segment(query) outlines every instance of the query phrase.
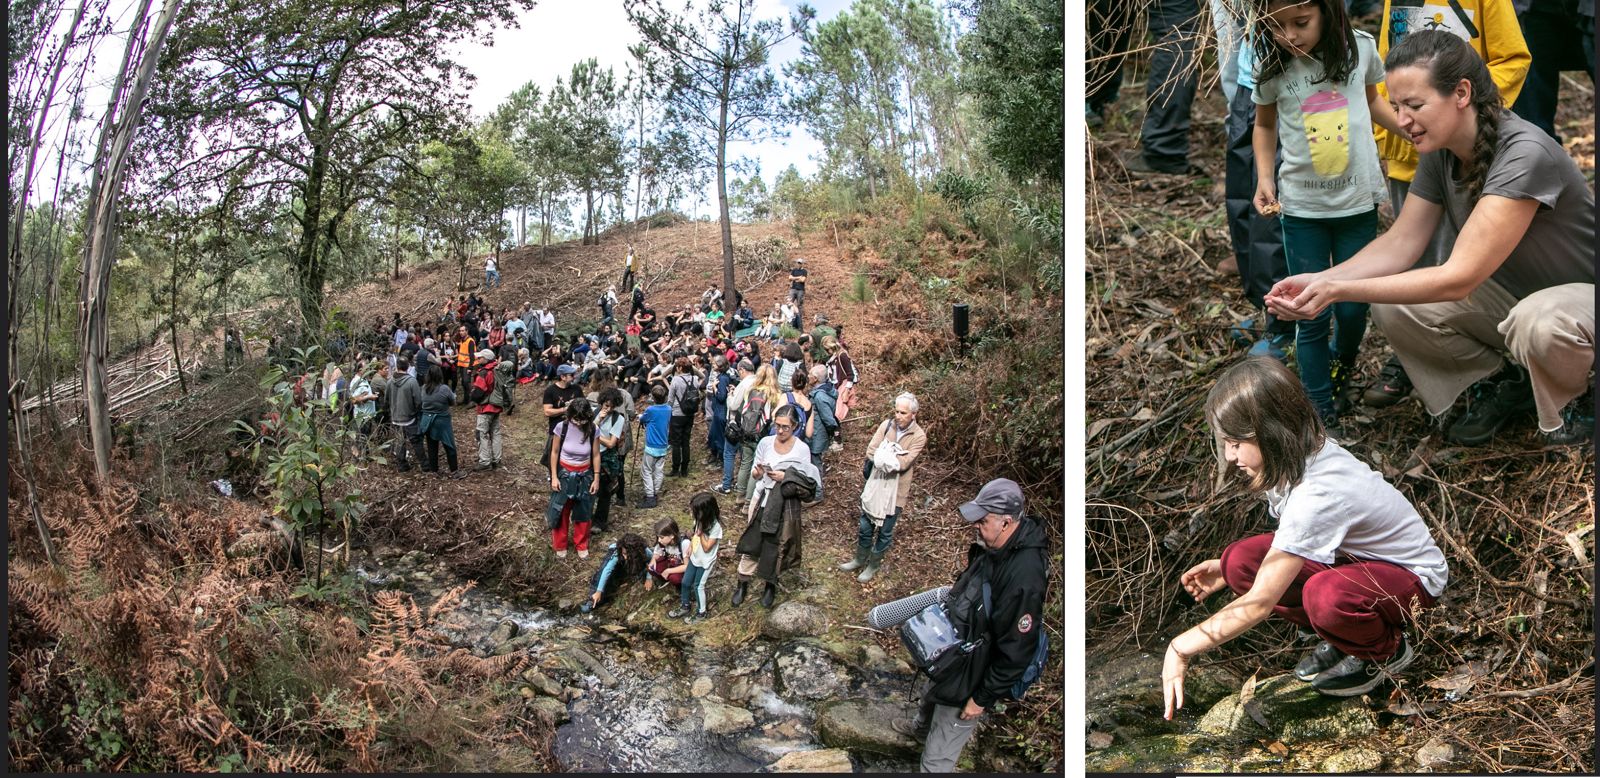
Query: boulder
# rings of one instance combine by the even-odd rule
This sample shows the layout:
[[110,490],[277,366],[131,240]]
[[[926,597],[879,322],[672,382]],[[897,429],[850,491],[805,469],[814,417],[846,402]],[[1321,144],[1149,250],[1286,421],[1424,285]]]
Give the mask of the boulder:
[[811,642],[798,641],[786,644],[779,649],[774,660],[775,687],[785,698],[815,700],[831,699],[841,696],[846,689],[848,676],[846,667],[828,654],[825,649]]
[[754,726],[754,716],[750,711],[728,705],[709,697],[701,700],[702,720],[705,731],[713,734],[726,735]]
[[534,645],[538,639],[538,635],[534,633],[525,633],[501,642],[494,646],[490,653],[494,656],[500,656],[524,650]]
[[562,697],[563,687],[558,683],[537,669],[529,669],[522,674],[522,678],[538,693],[546,697],[557,698]]
[[1217,742],[1201,735],[1166,734],[1143,738],[1087,754],[1085,758],[1085,770],[1090,773],[1113,772],[1162,772],[1171,773],[1184,772],[1191,767],[1190,762],[1205,755]]
[[740,739],[735,745],[736,751],[754,761],[764,764],[773,762],[791,752],[816,748],[815,744],[793,739],[783,739],[766,736],[757,736]]
[[1258,682],[1253,693],[1253,710],[1266,722],[1266,727],[1242,705],[1240,693],[1231,694],[1215,704],[1201,720],[1197,728],[1200,733],[1226,739],[1242,739],[1271,734],[1286,743],[1308,740],[1349,740],[1374,732],[1377,725],[1360,698],[1335,698],[1320,694],[1309,684],[1285,674]]
[[714,683],[710,677],[702,676],[693,681],[690,690],[690,696],[697,698],[703,697],[709,694],[714,688]]
[[553,725],[558,726],[568,721],[570,717],[567,709],[567,705],[559,700],[549,697],[535,697],[529,704],[537,714],[546,719]]
[[828,625],[828,618],[820,608],[806,603],[790,600],[780,604],[769,613],[762,626],[762,634],[777,639],[818,636],[826,632]]
[[1321,763],[1321,772],[1332,773],[1368,772],[1377,770],[1383,764],[1383,757],[1376,751],[1370,748],[1357,747],[1343,750],[1330,756]]
[[891,756],[914,756],[921,753],[921,745],[910,737],[896,732],[889,724],[897,717],[909,718],[914,715],[914,711],[892,703],[857,700],[841,700],[824,703],[818,707],[815,727],[819,742],[829,747],[876,753]]
[[616,677],[594,656],[578,646],[568,646],[563,652],[564,656],[581,668],[583,673],[594,676],[603,686],[614,686],[618,683]]
[[1444,767],[1454,760],[1455,756],[1453,747],[1448,742],[1441,738],[1435,737],[1429,741],[1416,752],[1414,759],[1420,767],[1431,769]]
[[839,749],[822,749],[807,751],[794,751],[786,754],[768,768],[768,772],[779,773],[799,772],[804,773],[853,773],[854,766],[847,751]]
[[[1094,659],[1085,679],[1086,713],[1091,729],[1117,732],[1130,739],[1148,735],[1181,733],[1187,726],[1177,715],[1172,722],[1162,718],[1164,706],[1160,684],[1162,657],[1155,654],[1131,654]],[[1219,666],[1190,667],[1185,683],[1185,711],[1203,711],[1239,688],[1236,680]]]

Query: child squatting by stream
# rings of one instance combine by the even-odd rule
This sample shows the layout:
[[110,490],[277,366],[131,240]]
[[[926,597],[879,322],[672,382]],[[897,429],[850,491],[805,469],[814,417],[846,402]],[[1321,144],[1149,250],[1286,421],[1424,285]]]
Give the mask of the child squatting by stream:
[[1323,641],[1294,667],[1294,675],[1328,696],[1357,696],[1368,692],[1412,662],[1417,652],[1407,641],[1403,628],[1420,609],[1434,606],[1449,577],[1446,560],[1411,502],[1373,470],[1327,436],[1318,414],[1296,376],[1275,359],[1254,356],[1226,370],[1207,396],[1206,415],[1224,460],[1244,473],[1250,490],[1263,495],[1277,530],[1233,542],[1220,556],[1196,565],[1181,576],[1181,585],[1198,602],[1227,587],[1238,597],[1201,623],[1172,639],[1166,652],[1161,676],[1166,719],[1183,706],[1184,673],[1193,657],[1233,639],[1274,614],[1316,632]]

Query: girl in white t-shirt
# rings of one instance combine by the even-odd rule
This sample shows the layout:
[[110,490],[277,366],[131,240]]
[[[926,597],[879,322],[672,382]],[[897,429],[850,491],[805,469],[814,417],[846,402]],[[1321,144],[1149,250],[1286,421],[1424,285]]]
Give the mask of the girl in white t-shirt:
[[[681,583],[679,608],[667,614],[672,618],[685,617],[685,623],[693,623],[704,618],[707,612],[706,583],[711,568],[715,563],[723,532],[723,528],[720,522],[720,507],[714,495],[708,491],[701,491],[690,499],[690,508],[693,524],[689,541],[688,566]],[[691,616],[691,597],[697,606]]]
[[1238,597],[1209,618],[1171,641],[1162,667],[1166,718],[1183,705],[1183,675],[1191,658],[1238,636],[1274,614],[1316,632],[1324,641],[1296,664],[1294,675],[1328,696],[1354,696],[1366,693],[1413,661],[1416,653],[1404,635],[1404,625],[1441,595],[1449,576],[1445,559],[1412,504],[1377,473],[1327,437],[1315,411],[1295,376],[1272,357],[1249,358],[1227,370],[1208,394],[1206,414],[1225,461],[1247,477],[1249,490],[1262,494],[1277,525],[1275,532],[1235,541],[1218,558],[1202,562],[1181,575],[1181,584],[1198,602],[1227,587]]
[[[1374,121],[1394,133],[1399,131],[1392,108],[1375,90],[1385,74],[1373,37],[1353,29],[1340,0],[1268,0],[1252,31],[1256,56],[1255,121],[1253,145],[1256,160],[1272,160],[1281,143],[1281,165],[1257,164],[1256,208],[1265,216],[1281,214],[1286,261],[1291,275],[1325,270],[1352,257],[1377,235],[1377,205],[1386,195],[1372,125]],[[1313,404],[1327,427],[1337,424],[1340,385],[1355,362],[1366,327],[1367,304],[1344,303],[1296,326],[1296,365]]]

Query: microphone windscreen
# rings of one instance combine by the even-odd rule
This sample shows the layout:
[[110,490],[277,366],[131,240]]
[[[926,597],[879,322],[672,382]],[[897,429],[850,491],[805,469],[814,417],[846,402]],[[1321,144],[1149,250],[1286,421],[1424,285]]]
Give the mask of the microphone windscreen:
[[947,585],[878,605],[868,613],[868,622],[873,628],[884,629],[895,627],[904,622],[934,603],[943,602],[952,587]]

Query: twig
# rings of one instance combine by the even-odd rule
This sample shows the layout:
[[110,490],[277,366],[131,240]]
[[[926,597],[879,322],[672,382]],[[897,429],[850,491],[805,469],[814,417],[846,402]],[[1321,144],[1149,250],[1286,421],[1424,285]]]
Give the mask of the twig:
[[1579,669],[1565,679],[1548,685],[1527,689],[1501,691],[1478,695],[1478,699],[1495,698],[1517,698],[1522,699],[1535,697],[1570,688],[1576,685],[1585,678],[1584,673],[1593,666],[1595,660],[1591,656]]

